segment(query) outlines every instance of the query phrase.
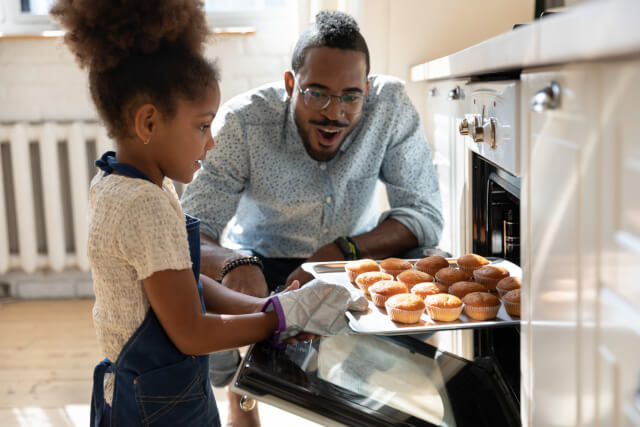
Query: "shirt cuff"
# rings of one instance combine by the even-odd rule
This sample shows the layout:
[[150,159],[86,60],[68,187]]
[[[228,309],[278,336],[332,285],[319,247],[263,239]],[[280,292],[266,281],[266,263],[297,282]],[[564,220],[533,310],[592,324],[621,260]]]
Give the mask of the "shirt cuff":
[[414,234],[418,242],[418,247],[437,247],[439,240],[439,233],[435,226],[430,223],[426,223],[423,216],[411,209],[403,207],[399,207],[388,210],[382,213],[378,221],[378,225],[380,224],[388,218],[392,218],[402,224]]

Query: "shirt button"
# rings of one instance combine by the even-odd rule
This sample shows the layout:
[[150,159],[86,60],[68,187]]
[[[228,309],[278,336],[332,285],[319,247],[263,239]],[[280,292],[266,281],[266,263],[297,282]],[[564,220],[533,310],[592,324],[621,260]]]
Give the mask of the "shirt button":
[[327,196],[326,199],[326,203],[329,203],[327,204],[331,203],[332,200],[330,196]]
[[328,233],[329,229],[327,228],[325,228],[321,231],[324,233]]
[[325,163],[321,163],[320,165],[320,169],[322,170],[326,170],[327,167]]

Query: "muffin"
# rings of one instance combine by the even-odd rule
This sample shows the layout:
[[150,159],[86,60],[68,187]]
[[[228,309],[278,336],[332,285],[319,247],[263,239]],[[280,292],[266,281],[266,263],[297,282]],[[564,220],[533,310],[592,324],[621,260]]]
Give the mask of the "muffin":
[[382,261],[379,264],[381,271],[390,274],[395,277],[403,271],[412,269],[412,264],[405,260],[397,258],[388,258]]
[[379,307],[384,307],[385,301],[390,297],[397,294],[407,293],[409,292],[407,286],[403,283],[391,280],[383,280],[375,283],[368,288],[370,295],[374,304]]
[[488,320],[496,317],[501,305],[499,298],[491,293],[485,292],[473,292],[466,295],[462,300],[464,304],[464,311],[467,316],[475,320]]
[[419,283],[415,285],[410,289],[410,293],[414,294],[420,297],[424,300],[427,296],[442,293],[446,293],[446,291],[443,291],[436,283],[432,282],[422,282],[424,283]]
[[465,281],[455,283],[448,288],[448,293],[456,296],[461,299],[468,294],[474,292],[487,292],[487,288],[483,285],[479,283],[475,282]]
[[345,270],[350,282],[354,284],[357,277],[360,274],[371,271],[379,271],[380,268],[376,262],[370,259],[359,259],[361,260],[350,261],[345,264]]
[[482,267],[482,266],[490,264],[490,261],[483,257],[479,255],[471,253],[462,256],[457,259],[457,264],[460,269],[467,271],[470,275],[475,270]]
[[449,267],[449,263],[444,257],[438,256],[430,256],[420,260],[416,262],[415,267],[416,270],[430,274],[431,276],[435,276],[438,270]]
[[496,286],[496,289],[498,292],[501,299],[507,292],[517,289],[521,289],[521,278],[512,276],[509,276],[499,281]]
[[368,271],[370,272],[365,272],[357,276],[355,283],[364,293],[365,295],[369,295],[368,288],[375,283],[382,280],[393,280],[393,276],[389,274],[378,271]]
[[433,282],[434,278],[430,274],[415,270],[406,270],[397,275],[396,280],[403,283],[411,290],[414,285],[418,283],[429,282]]
[[463,307],[462,301],[457,296],[441,293],[440,294],[430,295],[425,299],[426,310],[432,320],[439,321],[452,321],[456,320],[462,311]]
[[497,283],[501,280],[509,276],[509,272],[506,268],[498,266],[492,265],[488,265],[473,271],[473,277],[477,282],[482,284],[492,291],[496,290]]
[[425,304],[423,299],[416,295],[410,294],[397,294],[388,298],[385,304],[385,306],[387,313],[392,320],[397,322],[410,324],[418,322],[425,308]]
[[521,289],[515,289],[508,292],[503,296],[502,300],[506,309],[507,313],[513,316],[520,316],[520,303]]
[[463,270],[451,267],[447,267],[439,270],[436,274],[435,279],[440,283],[448,287],[457,282],[462,281],[468,281],[472,278],[470,274]]

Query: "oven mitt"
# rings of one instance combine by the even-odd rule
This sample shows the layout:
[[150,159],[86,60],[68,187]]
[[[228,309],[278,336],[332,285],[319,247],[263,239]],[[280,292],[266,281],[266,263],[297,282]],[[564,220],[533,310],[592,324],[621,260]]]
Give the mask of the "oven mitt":
[[279,326],[272,339],[273,345],[279,348],[287,347],[281,342],[304,331],[310,333],[323,336],[339,334],[347,328],[346,311],[364,311],[368,306],[368,302],[364,296],[351,293],[348,289],[340,285],[327,283],[318,279],[314,279],[298,289],[291,291],[274,295],[268,298],[261,311],[274,311],[278,314]]

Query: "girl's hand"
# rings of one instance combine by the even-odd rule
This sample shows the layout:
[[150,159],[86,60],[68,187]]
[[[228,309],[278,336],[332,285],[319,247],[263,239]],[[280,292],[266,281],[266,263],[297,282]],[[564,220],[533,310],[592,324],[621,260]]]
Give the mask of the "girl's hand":
[[[297,336],[289,338],[283,342],[290,344],[295,344],[299,342],[305,342],[313,339],[320,338],[323,336],[303,332]],[[286,289],[282,291],[283,293],[295,290],[300,288],[300,283],[298,280],[294,280]]]

